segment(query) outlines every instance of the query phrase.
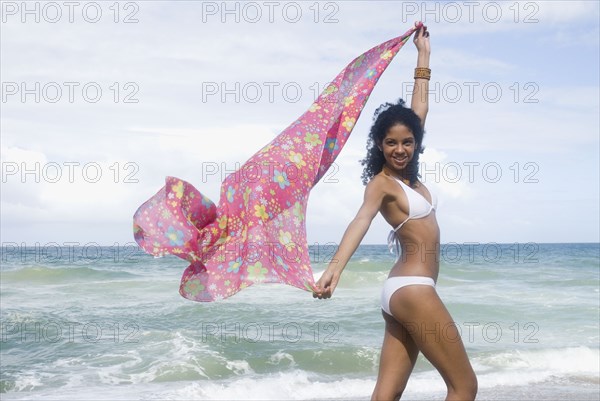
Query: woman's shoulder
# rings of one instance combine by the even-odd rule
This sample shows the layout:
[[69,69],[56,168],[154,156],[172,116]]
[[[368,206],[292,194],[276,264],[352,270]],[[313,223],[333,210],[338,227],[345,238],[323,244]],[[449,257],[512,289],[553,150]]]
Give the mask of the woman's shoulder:
[[377,174],[374,175],[367,184],[367,186],[371,185],[372,186],[377,186],[381,185],[385,183],[389,180],[389,177],[382,171]]
[[392,185],[394,180],[389,176],[382,171],[377,174],[373,176],[367,184],[365,191],[375,191],[382,192],[385,194],[389,194]]

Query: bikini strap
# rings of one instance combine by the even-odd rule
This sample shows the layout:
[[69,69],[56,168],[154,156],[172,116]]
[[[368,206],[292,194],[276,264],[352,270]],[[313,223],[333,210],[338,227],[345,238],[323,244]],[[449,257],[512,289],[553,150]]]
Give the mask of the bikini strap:
[[387,242],[390,253],[396,255],[396,261],[400,256],[400,243],[396,235],[396,230],[391,230],[389,234],[388,235]]

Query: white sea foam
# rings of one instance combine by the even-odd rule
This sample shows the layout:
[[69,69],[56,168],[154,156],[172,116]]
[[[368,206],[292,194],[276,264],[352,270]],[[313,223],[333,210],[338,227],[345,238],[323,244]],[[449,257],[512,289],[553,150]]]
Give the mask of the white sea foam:
[[570,347],[572,348],[556,349],[518,350],[505,352],[478,358],[479,362],[488,366],[501,369],[504,371],[508,370],[522,372],[524,371],[550,375],[563,375],[586,374],[599,376],[600,372],[600,350],[587,347]]
[[283,361],[288,361],[288,365],[291,367],[297,366],[293,356],[290,354],[282,351],[278,351],[278,352],[274,354],[269,357],[268,363],[272,365],[283,365],[286,363]]
[[[227,366],[237,372],[236,376],[221,380],[182,381],[157,383],[151,372],[128,386],[106,387],[97,382],[95,385],[71,382],[69,386],[30,393],[45,378],[25,375],[19,380],[18,389],[25,392],[3,394],[4,399],[62,399],[66,400],[97,399],[98,394],[111,399],[145,399],[232,400],[327,400],[368,400],[375,385],[375,375],[365,378],[324,376],[297,369],[277,373],[259,374],[253,372],[246,360],[231,360]],[[525,395],[529,386],[541,385],[540,389],[552,390],[552,385],[574,388],[581,387],[582,381],[588,383],[586,395],[596,386],[599,370],[599,350],[584,347],[527,351],[513,351],[474,358],[473,364],[478,377],[480,392],[488,391],[509,393],[516,387]],[[435,369],[413,373],[404,394],[411,399],[425,400],[433,397],[442,398],[446,391],[444,382]],[[280,361],[292,358],[289,354],[281,351],[272,355],[270,359]],[[109,367],[98,367],[106,373],[118,377],[119,373]]]
[[300,400],[323,399],[355,399],[364,398],[369,396],[375,383],[374,379],[343,379],[336,381],[323,381],[313,378],[305,371],[298,370],[294,371],[255,377],[246,377],[228,382],[217,382],[195,383],[184,387],[172,393],[160,395],[167,399],[216,400],[230,400],[234,399],[253,400]]

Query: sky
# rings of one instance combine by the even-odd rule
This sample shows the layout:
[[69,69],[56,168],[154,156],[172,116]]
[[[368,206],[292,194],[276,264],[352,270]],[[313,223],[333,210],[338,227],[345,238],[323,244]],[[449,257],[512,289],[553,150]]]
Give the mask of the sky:
[[[222,180],[302,114],[331,79],[357,56],[376,45],[405,32],[416,20],[423,20],[431,34],[430,104],[421,163],[422,182],[439,196],[437,215],[444,243],[600,242],[599,6],[597,1],[483,2],[335,1],[211,2],[189,1],[71,2],[3,1],[0,30],[1,132],[1,244],[131,244],[134,211],[161,188],[167,175],[187,180],[216,203]],[[308,244],[337,244],[361,204],[364,188],[360,179],[367,135],[375,109],[382,103],[403,97],[410,104],[410,86],[418,52],[409,41],[383,74],[335,165],[311,193],[307,213]],[[378,215],[362,244],[384,244],[390,227]]]

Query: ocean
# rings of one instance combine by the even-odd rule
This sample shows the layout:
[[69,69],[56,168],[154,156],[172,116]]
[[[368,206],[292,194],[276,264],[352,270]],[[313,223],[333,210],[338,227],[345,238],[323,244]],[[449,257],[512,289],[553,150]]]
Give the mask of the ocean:
[[[0,296],[0,394],[1,400],[178,400],[368,400],[375,384],[384,326],[379,304],[380,289],[395,259],[384,245],[362,245],[352,258],[332,299],[316,300],[307,292],[280,284],[258,284],[216,303],[194,303],[178,294],[179,280],[187,262],[174,257],[154,258],[142,252],[134,243],[102,247],[92,244],[84,247],[50,244],[27,247],[5,243],[2,249]],[[442,246],[441,267],[437,290],[455,320],[479,381],[479,400],[600,400],[599,310],[600,244],[528,244],[446,244]],[[420,356],[403,398],[409,400],[443,400],[446,385],[427,360]],[[324,269],[334,245],[311,245],[313,269],[318,276]]]

